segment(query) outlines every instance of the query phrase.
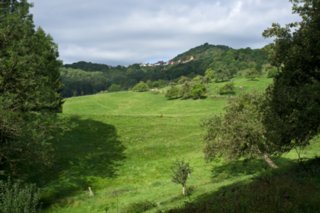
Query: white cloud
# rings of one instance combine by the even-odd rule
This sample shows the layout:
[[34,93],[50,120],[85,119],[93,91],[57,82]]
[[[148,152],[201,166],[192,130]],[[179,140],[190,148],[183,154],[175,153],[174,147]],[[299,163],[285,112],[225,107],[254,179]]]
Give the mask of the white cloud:
[[268,42],[262,38],[261,32],[273,22],[286,23],[298,19],[291,14],[291,6],[288,1],[270,0],[227,0],[223,1],[207,0],[89,0],[57,0],[53,1],[45,0],[33,0],[35,6],[32,11],[37,25],[41,25],[46,31],[52,35],[59,46],[61,58],[67,63],[83,60],[111,64],[127,64],[137,62],[146,62],[152,60],[168,59],[181,52],[200,44],[207,42],[214,44],[225,44],[236,48],[249,46],[254,48],[263,46]]

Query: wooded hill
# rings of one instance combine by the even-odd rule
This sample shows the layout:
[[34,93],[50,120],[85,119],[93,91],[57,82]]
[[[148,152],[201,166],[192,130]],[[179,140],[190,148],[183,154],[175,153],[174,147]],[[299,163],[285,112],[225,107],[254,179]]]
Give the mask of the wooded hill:
[[141,81],[147,82],[152,87],[162,87],[182,76],[193,77],[197,75],[204,75],[207,69],[211,69],[220,75],[224,75],[226,80],[250,70],[259,73],[264,72],[264,66],[268,64],[268,58],[266,48],[258,49],[252,49],[248,48],[242,49],[234,49],[228,46],[216,45],[205,43],[177,56],[168,62],[161,62],[154,64],[133,64],[127,67],[121,66],[111,66],[103,64],[99,64],[83,61],[71,64],[66,64],[61,72],[63,82],[65,86],[62,93],[64,97],[91,94],[106,90],[112,86],[111,90],[128,90]]

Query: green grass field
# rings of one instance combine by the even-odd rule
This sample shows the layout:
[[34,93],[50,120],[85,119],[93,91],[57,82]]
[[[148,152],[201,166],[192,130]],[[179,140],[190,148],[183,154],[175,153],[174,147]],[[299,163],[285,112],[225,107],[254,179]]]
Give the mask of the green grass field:
[[[222,113],[228,97],[221,97],[216,95],[217,85],[213,83],[210,87],[210,97],[203,100],[177,100],[169,101],[161,94],[127,92],[107,93],[66,99],[63,109],[63,117],[70,119],[70,130],[61,138],[54,143],[56,154],[56,162],[52,171],[45,174],[46,180],[43,184],[43,190],[44,200],[53,203],[45,212],[52,213],[60,213],[107,212],[121,212],[128,204],[149,200],[158,206],[149,211],[167,210],[181,206],[186,201],[192,202],[202,195],[217,191],[222,187],[241,181],[247,180],[265,170],[266,166],[260,160],[245,167],[239,160],[240,168],[236,175],[232,173],[233,169],[226,169],[226,165],[220,162],[205,163],[203,156],[202,147],[203,130],[200,125],[203,120],[214,114]],[[177,159],[183,159],[189,161],[194,170],[187,184],[195,189],[190,197],[181,197],[181,187],[171,182],[170,171],[170,166]],[[238,92],[257,90],[261,91],[271,83],[270,79],[261,78],[256,81],[249,81],[245,79],[234,79]],[[312,157],[316,155],[319,146],[315,144],[310,148],[304,151],[304,157]],[[297,155],[290,153],[278,160],[280,165],[286,165]],[[90,185],[95,195],[91,198],[87,192]]]

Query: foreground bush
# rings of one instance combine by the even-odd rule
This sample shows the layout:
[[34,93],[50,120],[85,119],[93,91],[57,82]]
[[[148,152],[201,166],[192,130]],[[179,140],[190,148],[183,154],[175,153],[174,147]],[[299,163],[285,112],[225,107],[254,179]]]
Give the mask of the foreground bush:
[[0,212],[3,213],[34,213],[39,212],[39,199],[40,201],[39,190],[33,185],[24,185],[20,182],[13,183],[13,182],[9,180],[10,181],[4,182],[0,182]]

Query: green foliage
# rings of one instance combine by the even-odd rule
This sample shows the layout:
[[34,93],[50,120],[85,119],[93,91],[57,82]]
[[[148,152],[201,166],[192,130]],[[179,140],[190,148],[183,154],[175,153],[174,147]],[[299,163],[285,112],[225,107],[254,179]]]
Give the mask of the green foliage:
[[109,92],[115,92],[123,90],[122,89],[120,85],[118,84],[112,84],[108,89]]
[[166,86],[167,84],[167,82],[163,80],[159,80],[153,81],[149,80],[146,82],[149,88],[162,88]]
[[189,176],[192,172],[192,168],[190,167],[189,163],[182,160],[178,160],[176,161],[175,161],[171,168],[172,174],[172,182],[179,184],[183,187],[183,195],[185,195],[186,191],[186,183]]
[[86,95],[95,93],[106,90],[107,88],[107,80],[105,76],[104,76],[102,72],[87,72],[82,70],[69,68],[63,68],[60,70],[61,76],[61,78],[64,85],[64,87],[62,91],[62,95],[65,97],[70,97],[75,96]]
[[189,78],[185,76],[181,76],[178,81],[178,84],[183,84],[191,80]]
[[22,179],[29,175],[25,168],[34,169],[41,169],[36,165],[42,165],[49,164],[49,153],[51,149],[48,143],[57,126],[55,124],[55,113],[61,111],[62,103],[63,102],[60,93],[62,87],[59,70],[61,63],[58,59],[58,54],[57,47],[50,36],[46,34],[41,28],[35,29],[31,14],[29,12],[30,5],[26,0],[20,1],[9,1],[3,6],[3,10],[8,11],[1,15],[0,24],[0,113],[0,168],[5,171],[5,175],[18,176]]
[[[196,99],[204,98],[206,97],[207,89],[203,82],[201,80],[203,79],[199,77],[198,76],[195,80],[186,82],[180,88],[178,97],[180,97],[183,99],[191,99],[189,98]],[[178,87],[176,88],[175,88],[174,92],[177,92]]]
[[145,92],[149,90],[149,88],[147,84],[143,82],[139,82],[139,83],[135,85],[132,89],[132,91],[139,92]]
[[40,194],[38,189],[33,185],[25,185],[20,182],[17,182],[13,183],[10,179],[6,182],[0,181],[0,212],[3,213],[34,213],[39,212],[39,208]]
[[30,5],[25,1],[12,1],[8,7],[11,12],[1,17],[0,24],[0,90],[0,94],[5,105],[9,109],[24,111],[34,110],[35,111],[61,111],[62,99],[59,94],[62,87],[60,80],[59,68],[62,63],[57,60],[58,56],[57,47],[53,42],[51,37],[45,34],[41,28],[35,29],[33,22],[32,17],[29,13],[29,9]]
[[206,82],[208,83],[213,81],[214,79],[214,75],[215,71],[211,68],[208,68],[205,72],[205,77],[204,77]]
[[180,90],[178,86],[171,86],[166,92],[165,97],[169,100],[177,99],[181,97]]
[[255,80],[259,75],[258,71],[254,68],[248,68],[250,69],[246,69],[244,75],[245,73],[245,77],[250,80]]
[[275,37],[273,45],[272,56],[272,65],[279,69],[279,74],[275,76],[273,86],[268,89],[268,109],[265,113],[265,123],[269,132],[268,138],[275,143],[284,148],[289,150],[294,147],[304,147],[308,145],[311,138],[318,134],[320,129],[320,98],[319,94],[320,88],[319,62],[320,52],[320,44],[319,40],[320,32],[320,1],[302,0],[292,0],[293,6],[293,12],[301,16],[302,20],[297,23],[291,23],[282,28],[279,24],[274,24],[264,32],[264,37]]
[[235,94],[235,90],[234,83],[230,82],[231,83],[227,83],[222,86],[219,90],[219,94],[222,95],[233,95]]
[[122,208],[121,213],[141,213],[149,210],[156,207],[157,205],[154,203],[147,200],[146,201],[136,202],[137,203],[132,203],[123,209]]
[[197,82],[193,84],[191,91],[191,97],[194,99],[198,99],[206,97],[206,93],[207,91],[206,87],[203,83],[199,82]]
[[275,78],[279,73],[278,69],[275,67],[271,65],[268,65],[264,66],[264,72],[267,76],[269,78]]
[[222,82],[229,81],[232,77],[232,75],[230,71],[223,67],[223,68],[216,69],[214,73],[214,81],[217,82]]
[[186,82],[181,86],[180,93],[180,97],[183,99],[188,99],[192,97],[191,91],[192,87],[192,86],[191,82]]
[[266,154],[278,151],[266,139],[267,132],[262,122],[263,101],[263,96],[256,94],[245,94],[234,99],[229,102],[225,109],[225,114],[220,116],[215,116],[207,120],[203,125],[206,129],[206,134],[204,140],[206,144],[204,151],[207,160],[209,160],[222,156],[226,157],[228,159],[237,159],[241,157],[251,158],[252,157],[264,157],[267,163],[273,163]]

